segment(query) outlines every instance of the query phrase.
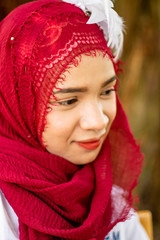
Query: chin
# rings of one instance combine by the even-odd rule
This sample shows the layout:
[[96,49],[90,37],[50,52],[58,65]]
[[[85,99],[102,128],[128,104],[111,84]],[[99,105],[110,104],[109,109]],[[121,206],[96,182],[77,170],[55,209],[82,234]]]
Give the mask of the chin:
[[73,159],[65,159],[72,163],[76,165],[84,165],[94,162],[97,157],[97,156],[99,153],[99,151],[96,155],[95,153],[94,156],[87,157],[85,156],[83,157],[82,155],[81,157],[76,159],[77,158]]

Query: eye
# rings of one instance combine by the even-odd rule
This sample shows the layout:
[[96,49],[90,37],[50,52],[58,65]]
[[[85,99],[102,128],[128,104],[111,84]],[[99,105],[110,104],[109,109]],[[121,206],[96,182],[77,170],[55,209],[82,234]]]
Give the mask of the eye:
[[101,95],[106,96],[108,96],[112,94],[112,92],[116,91],[117,90],[113,88],[109,89],[107,89],[107,90],[102,92]]
[[68,106],[72,105],[78,101],[76,98],[72,98],[74,99],[70,99],[63,101],[59,101],[55,103],[55,105],[60,106]]

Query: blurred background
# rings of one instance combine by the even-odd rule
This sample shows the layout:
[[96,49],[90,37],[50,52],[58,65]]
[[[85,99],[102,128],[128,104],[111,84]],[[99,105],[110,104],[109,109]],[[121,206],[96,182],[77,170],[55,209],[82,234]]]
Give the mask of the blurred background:
[[[138,208],[151,210],[153,215],[154,233],[154,240],[160,240],[160,98],[160,28],[160,0],[136,0],[132,1],[126,0],[117,0],[115,3],[115,7],[120,16],[122,16],[124,20],[126,33],[125,32],[124,50],[123,55],[121,60],[126,63],[123,65],[124,73],[120,75],[120,89],[119,87],[120,96],[127,114],[134,134],[140,143],[145,156],[145,164],[139,181],[139,185],[136,191],[138,193],[140,201],[139,200]],[[0,0],[0,21],[12,10],[19,5],[28,2],[27,0]]]
[[126,26],[126,30],[123,55],[121,60],[126,63],[124,66],[125,73],[120,76],[120,96],[129,119],[134,135],[140,142],[142,150],[145,156],[145,164],[139,181],[139,185],[136,191],[138,192],[139,200],[138,209],[150,209],[153,215],[154,233],[154,240],[160,240],[160,0],[136,0],[132,1],[124,0],[117,0],[115,3],[116,9],[123,18]]

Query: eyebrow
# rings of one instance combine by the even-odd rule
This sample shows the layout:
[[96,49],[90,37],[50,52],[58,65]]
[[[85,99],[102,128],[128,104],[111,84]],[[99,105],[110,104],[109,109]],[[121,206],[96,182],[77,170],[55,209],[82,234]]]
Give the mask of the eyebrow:
[[101,86],[102,88],[108,85],[112,82],[116,80],[117,80],[118,77],[116,75],[114,76],[108,80],[104,82]]
[[[81,87],[79,88],[64,88],[57,91],[54,91],[54,94],[63,93],[69,93],[82,92],[86,92],[88,90],[87,87]],[[116,80],[117,80],[117,76],[113,76],[113,77],[104,82],[101,86],[102,88],[108,85],[112,82]]]

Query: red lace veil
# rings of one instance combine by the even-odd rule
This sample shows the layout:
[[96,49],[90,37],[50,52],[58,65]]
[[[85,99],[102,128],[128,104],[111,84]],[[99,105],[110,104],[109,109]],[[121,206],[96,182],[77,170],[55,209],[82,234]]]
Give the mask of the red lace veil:
[[3,20],[0,25],[0,155],[0,186],[5,196],[17,215],[19,220],[20,239],[46,239],[80,239],[84,240],[93,239],[102,240],[117,222],[124,221],[128,216],[133,203],[132,190],[136,186],[138,177],[140,173],[143,158],[130,130],[125,114],[117,96],[117,115],[107,138],[98,157],[93,163],[83,166],[76,166],[61,158],[48,153],[40,142],[45,123],[45,116],[47,112],[47,103],[58,77],[63,80],[63,73],[71,64],[78,64],[75,57],[83,53],[93,55],[100,51],[108,54],[113,62],[113,57],[107,45],[102,32],[96,24],[86,24],[88,17],[78,8],[70,4],[55,0],[43,0],[29,3],[18,7]]

